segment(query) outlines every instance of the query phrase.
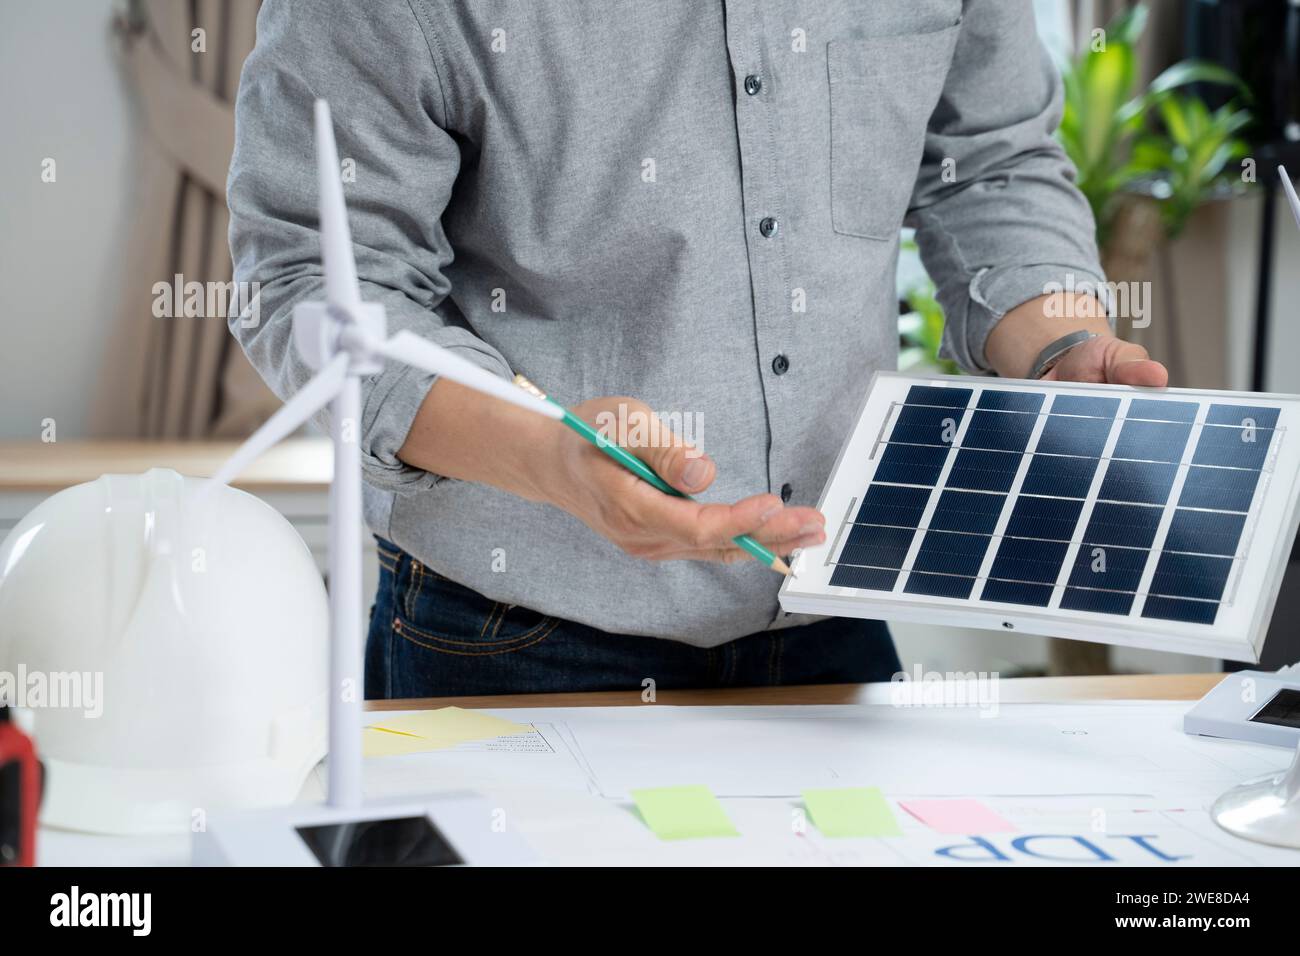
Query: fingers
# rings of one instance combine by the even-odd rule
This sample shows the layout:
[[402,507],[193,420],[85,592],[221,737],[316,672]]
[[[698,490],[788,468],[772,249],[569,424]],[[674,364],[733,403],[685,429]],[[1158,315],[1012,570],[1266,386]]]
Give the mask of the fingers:
[[[617,441],[648,465],[669,484],[681,492],[695,494],[708,488],[716,476],[716,466],[712,459],[667,427],[648,405],[631,398],[619,398],[615,410],[605,409],[597,413],[595,425],[606,437]],[[618,431],[611,427],[617,423]]]
[[1115,339],[1107,352],[1106,381],[1115,384],[1152,387],[1165,387],[1168,383],[1168,372],[1164,366],[1150,359],[1147,350],[1140,345]]
[[1164,366],[1150,359],[1147,350],[1140,345],[1109,336],[1101,336],[1071,350],[1044,378],[1048,380],[1106,383],[1145,387],[1165,387],[1168,383],[1168,373]]
[[775,494],[758,495],[733,504],[702,504],[657,494],[637,495],[635,503],[629,502],[630,529],[624,548],[639,557],[659,560],[686,557],[710,560],[726,560],[725,553],[733,549],[732,540],[741,535],[750,535],[777,553],[787,553],[795,547],[809,546],[825,540],[825,519],[816,509],[805,507],[786,508]]

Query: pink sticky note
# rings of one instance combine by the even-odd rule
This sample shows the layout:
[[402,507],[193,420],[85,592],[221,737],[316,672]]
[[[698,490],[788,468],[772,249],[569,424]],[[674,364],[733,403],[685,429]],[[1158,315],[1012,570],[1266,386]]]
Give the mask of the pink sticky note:
[[974,835],[988,833],[1013,832],[1017,829],[1013,824],[977,800],[971,799],[918,799],[899,803],[904,810],[934,830],[947,834]]

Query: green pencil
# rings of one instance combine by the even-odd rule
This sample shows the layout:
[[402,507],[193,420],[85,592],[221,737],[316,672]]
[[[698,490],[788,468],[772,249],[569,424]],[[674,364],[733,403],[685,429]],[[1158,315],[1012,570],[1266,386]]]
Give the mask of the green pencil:
[[[584,420],[565,408],[563,421],[567,426],[614,460],[663,493],[693,501],[690,496],[679,491],[667,483],[640,459],[616,443],[611,441]],[[761,563],[779,573],[789,576],[792,570],[781,558],[748,535],[742,535],[733,539],[735,544],[750,554]],[[535,385],[522,375],[516,374],[514,378],[515,384],[537,396],[558,405]]]

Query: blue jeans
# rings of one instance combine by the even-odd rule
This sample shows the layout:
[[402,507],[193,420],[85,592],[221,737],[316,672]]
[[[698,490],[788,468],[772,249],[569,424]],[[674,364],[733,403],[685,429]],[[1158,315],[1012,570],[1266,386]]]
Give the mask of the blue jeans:
[[888,681],[901,667],[886,626],[878,621],[834,618],[808,625],[752,634],[709,649],[665,639],[614,634],[519,607],[500,604],[435,573],[385,539],[378,539],[380,576],[366,647],[365,690],[367,698],[404,698],[546,692],[641,690],[646,677],[654,680],[656,689]]

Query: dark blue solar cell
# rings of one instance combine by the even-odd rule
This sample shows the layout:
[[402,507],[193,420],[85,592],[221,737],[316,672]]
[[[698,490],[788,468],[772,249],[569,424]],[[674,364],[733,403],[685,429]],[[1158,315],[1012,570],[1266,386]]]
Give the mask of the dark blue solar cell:
[[1171,620],[1190,623],[1213,624],[1219,607],[1217,602],[1185,600],[1152,595],[1147,598],[1142,614],[1144,618]]
[[1164,550],[1228,556],[1235,555],[1246,515],[1221,512],[1195,511],[1179,509],[1175,511],[1164,545]]
[[915,570],[973,577],[977,575],[991,539],[986,536],[929,530],[924,536],[921,547],[913,564]]
[[839,560],[843,564],[901,569],[916,529],[895,528],[870,525],[853,525]]
[[958,452],[947,482],[949,487],[988,491],[1008,491],[1013,483],[1022,455],[1016,453],[963,449]]
[[965,408],[968,404],[973,393],[971,389],[938,387],[915,385],[909,389],[905,404],[912,405],[927,405],[951,408]]
[[868,489],[855,519],[858,524],[890,525],[915,528],[919,525],[922,514],[931,493],[931,489],[873,484]]
[[981,597],[985,601],[1046,607],[1049,603],[1053,592],[1053,587],[1049,585],[1029,584],[1021,582],[994,580],[986,581]]
[[1112,420],[1053,415],[1047,417],[1035,451],[1037,453],[1080,456],[1098,458],[1102,455],[1112,424]]
[[1177,462],[1181,460],[1192,426],[1185,423],[1175,423],[1126,420],[1123,425],[1113,454],[1114,458],[1166,462]]
[[1086,498],[1099,460],[1091,458],[1062,457],[1034,454],[1021,489],[1023,493],[1079,498]]
[[1279,409],[1272,407],[1215,404],[1210,407],[1206,420],[1207,424],[1243,427],[1250,425],[1257,428],[1266,429],[1275,428],[1279,417]]
[[1045,396],[1039,393],[986,389],[982,392],[977,408],[1030,413],[1037,413],[1041,407]]
[[1163,552],[1160,557],[1156,572],[1149,589],[1149,594],[1216,601],[1220,599],[1232,564],[1232,559],[1226,558]]
[[1099,501],[1095,506],[1084,536],[1086,540],[1097,544],[1122,546],[1136,548],[1149,548],[1153,541],[1162,513],[1162,508],[1137,505],[1130,505]]
[[1273,429],[1218,426],[1207,426],[1203,428],[1192,460],[1194,464],[1230,467],[1258,470],[1263,466],[1274,434]]
[[1109,464],[1099,494],[1099,498],[1113,501],[1162,504],[1166,502],[1178,468],[1175,464],[1113,460]]
[[1181,506],[1230,511],[1248,512],[1260,474],[1259,471],[1191,466],[1188,470],[1179,500]]
[[1009,536],[1067,541],[1071,541],[1083,503],[1081,500],[1022,496],[1016,501],[1005,532]]
[[1064,591],[1060,605],[1064,609],[1120,615],[1128,615],[1136,595],[1131,592],[1080,589],[1071,587]]
[[1114,418],[1120,404],[1119,399],[1087,396],[1061,395],[1056,395],[1053,400],[1050,411],[1057,414],[1099,417],[1106,418]]
[[961,447],[968,448],[1022,452],[1026,447],[1031,433],[1036,423],[1037,416],[1018,413],[991,411],[975,411],[961,442]]
[[926,406],[902,406],[888,439],[890,443],[901,443],[948,446],[953,444],[963,413],[952,409]]
[[891,591],[900,572],[896,570],[885,570],[872,568],[854,567],[841,564],[837,566],[832,574],[830,583],[835,586],[882,591]]
[[969,597],[975,583],[976,578],[938,574],[929,574],[913,572],[908,578],[903,590],[908,593],[964,599]]
[[1129,419],[1144,419],[1171,422],[1194,422],[1198,408],[1197,403],[1140,399],[1135,399],[1131,402],[1125,417]]
[[1003,538],[988,577],[1009,581],[1045,583],[1054,583],[1068,548],[1068,543],[1009,538]]
[[1118,591],[1137,591],[1150,551],[1102,544],[1085,540],[1077,553],[1068,584],[1078,588],[1104,589]]
[[882,454],[874,476],[874,481],[933,486],[937,481],[950,449],[939,447],[889,444]]
[[959,531],[980,534],[989,534],[994,530],[1006,500],[1006,495],[944,490],[941,495],[929,522],[929,529]]

